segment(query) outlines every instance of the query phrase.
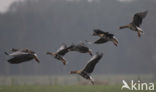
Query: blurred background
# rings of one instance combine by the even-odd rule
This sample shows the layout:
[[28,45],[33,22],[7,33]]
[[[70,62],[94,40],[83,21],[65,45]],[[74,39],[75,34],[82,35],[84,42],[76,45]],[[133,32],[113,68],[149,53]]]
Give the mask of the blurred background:
[[[74,75],[69,75],[70,70],[78,70],[84,67],[87,63],[87,62],[91,57],[87,54],[82,54],[74,52],[69,53],[64,57],[68,60],[68,64],[64,66],[54,58],[46,55],[47,51],[55,52],[63,42],[69,45],[73,43],[78,43],[85,40],[94,41],[99,38],[91,36],[93,29],[101,29],[115,34],[119,41],[118,47],[116,47],[110,42],[105,44],[97,45],[87,45],[92,49],[94,53],[98,51],[104,53],[104,56],[100,62],[96,66],[94,71],[93,76],[97,82],[102,83],[117,83],[124,79],[133,80],[137,79],[145,81],[152,81],[152,82],[156,80],[156,14],[156,0],[0,0],[0,85],[7,84],[5,85],[16,84],[75,84],[80,83],[85,81],[80,76]],[[7,62],[8,56],[4,55],[4,52],[12,48],[28,48],[34,50],[38,55],[41,62],[39,64],[34,61],[13,65]],[[146,10],[150,11],[147,16],[144,20],[142,26],[141,26],[144,31],[144,35],[140,38],[138,38],[136,32],[130,31],[129,29],[119,30],[119,26],[121,26],[130,23],[135,13],[144,11]]]

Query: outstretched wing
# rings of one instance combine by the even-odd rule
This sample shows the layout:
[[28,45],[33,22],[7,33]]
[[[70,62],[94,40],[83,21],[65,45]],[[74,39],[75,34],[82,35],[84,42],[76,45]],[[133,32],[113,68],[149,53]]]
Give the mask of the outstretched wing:
[[17,52],[14,52],[10,54],[9,55],[14,57],[27,54],[27,53],[19,51],[15,51]]
[[55,52],[58,52],[66,48],[68,46],[65,44],[61,45],[60,48]]
[[19,50],[15,48],[14,49],[13,47],[10,51],[15,52]]
[[65,44],[64,44],[55,52],[58,54],[62,56],[64,56],[68,51],[67,45]]
[[20,63],[31,60],[34,58],[32,54],[23,54],[19,55],[8,60],[8,62],[12,64],[16,64]]
[[107,42],[108,40],[102,37],[94,42],[95,44],[99,44]]
[[109,32],[105,32],[99,29],[95,29],[93,34],[94,36],[105,37],[110,34]]
[[92,30],[94,31],[94,33],[100,34],[104,34],[106,32],[101,31],[103,30],[97,29]]
[[96,53],[96,55],[95,55],[90,59],[88,64],[87,64],[83,70],[84,72],[88,73],[92,73],[95,67],[95,66],[99,61],[102,57],[103,55],[103,53],[99,54],[100,53]]
[[134,15],[132,23],[133,23],[137,26],[139,27],[142,23],[143,20],[146,16],[148,12],[149,11],[145,11],[143,12],[137,13]]

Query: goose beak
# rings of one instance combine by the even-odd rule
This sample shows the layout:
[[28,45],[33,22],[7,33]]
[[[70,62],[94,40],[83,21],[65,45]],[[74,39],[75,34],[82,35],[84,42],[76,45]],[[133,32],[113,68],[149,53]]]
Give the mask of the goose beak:
[[6,52],[4,52],[5,55],[10,55]]
[[94,32],[92,35],[93,36],[97,36],[97,33]]

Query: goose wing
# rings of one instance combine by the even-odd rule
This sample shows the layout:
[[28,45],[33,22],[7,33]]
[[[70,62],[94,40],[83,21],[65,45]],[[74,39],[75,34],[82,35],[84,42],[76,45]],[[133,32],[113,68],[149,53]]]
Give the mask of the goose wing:
[[22,55],[24,55],[29,54],[24,52],[19,51],[15,51],[17,52],[14,52],[10,54],[9,55],[14,57]]
[[22,54],[20,55],[19,55],[8,60],[8,62],[12,64],[16,64],[20,63],[31,60],[35,57],[31,54]]
[[90,49],[83,43],[81,43],[79,44],[72,47],[74,48],[71,48],[71,51],[77,51],[83,53],[85,53],[89,52]]
[[134,15],[132,23],[139,27],[142,23],[143,20],[146,16],[148,12],[149,11],[145,11],[143,12],[137,13]]
[[101,38],[97,40],[93,43],[98,44],[104,43],[108,41],[106,38],[102,37]]
[[61,45],[60,48],[55,52],[59,52],[64,49],[67,48],[67,45],[65,44]]
[[104,34],[106,32],[101,31],[103,30],[97,29],[92,30],[94,31],[94,33],[100,34]]
[[99,54],[100,53],[95,53],[97,54],[93,56],[88,62],[88,63],[83,70],[84,72],[88,73],[92,73],[95,67],[95,66],[103,56],[103,53]]
[[62,56],[63,56],[68,52],[68,48],[66,44],[64,44],[55,52],[58,54]]
[[99,29],[95,29],[93,33],[94,36],[105,37],[109,34],[109,32],[105,32]]

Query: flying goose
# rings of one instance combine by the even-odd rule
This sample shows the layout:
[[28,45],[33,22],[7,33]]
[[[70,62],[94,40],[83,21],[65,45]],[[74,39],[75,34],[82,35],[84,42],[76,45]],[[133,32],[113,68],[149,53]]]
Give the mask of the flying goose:
[[65,54],[69,52],[69,48],[71,48],[66,46],[68,45],[64,44],[54,53],[52,52],[47,52],[47,55],[51,55],[54,56],[55,59],[59,60],[65,65],[66,65],[66,61],[63,57]]
[[78,74],[84,78],[88,80],[94,85],[94,81],[92,77],[90,76],[93,71],[95,67],[95,66],[103,56],[103,53],[98,53],[97,51],[96,55],[95,55],[89,60],[87,65],[86,65],[84,69],[75,71],[71,71],[70,74]]
[[76,51],[82,53],[90,53],[88,54],[92,56],[92,50],[85,45],[84,43],[81,43],[76,45],[73,44],[71,45],[69,50],[72,51]]
[[18,51],[13,51],[13,52],[9,54],[10,53],[5,52],[5,54],[12,57],[12,58],[8,60],[9,63],[14,64],[18,64],[24,62],[31,61],[29,60],[35,59],[36,62],[37,60],[38,64],[40,62],[36,53],[30,50],[26,52],[21,51],[17,50]]
[[[99,36],[100,38],[92,43],[96,44],[100,44],[105,43],[109,41],[112,41],[115,46],[119,45],[118,44],[118,42],[117,38],[114,36],[115,35],[108,32],[105,32],[99,29],[94,29],[93,32],[93,36]],[[87,40],[87,42],[88,42],[88,41]],[[90,43],[90,42],[89,41],[89,43]]]
[[120,29],[128,28],[132,30],[137,32],[138,33],[138,37],[141,37],[141,33],[143,33],[143,31],[140,27],[140,25],[141,25],[143,20],[146,16],[148,12],[149,11],[143,11],[145,12],[140,12],[135,14],[133,17],[133,19],[131,23],[127,25],[123,26],[120,27]]

